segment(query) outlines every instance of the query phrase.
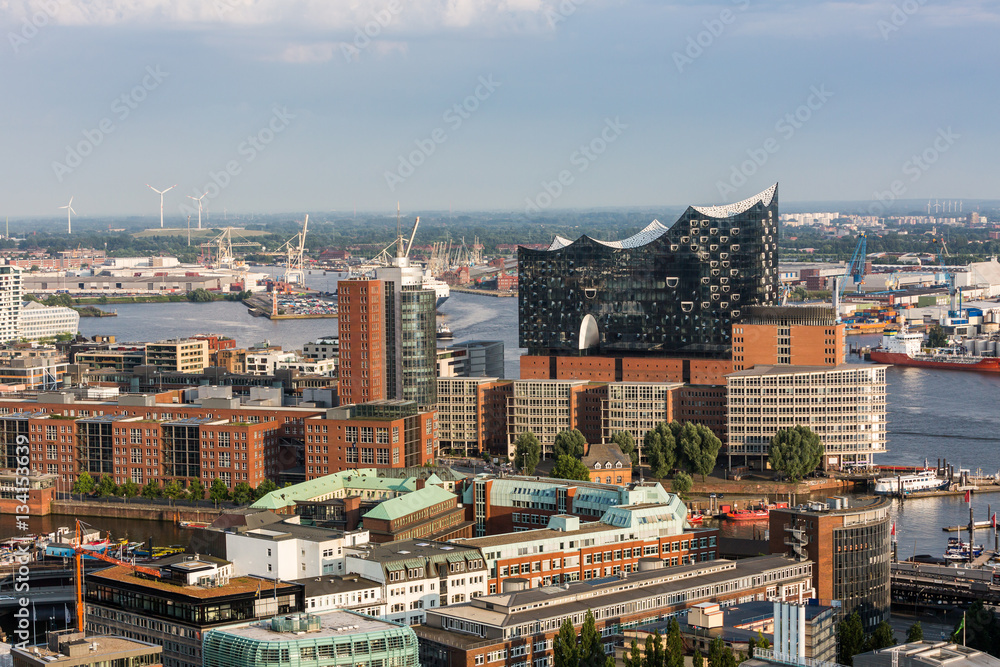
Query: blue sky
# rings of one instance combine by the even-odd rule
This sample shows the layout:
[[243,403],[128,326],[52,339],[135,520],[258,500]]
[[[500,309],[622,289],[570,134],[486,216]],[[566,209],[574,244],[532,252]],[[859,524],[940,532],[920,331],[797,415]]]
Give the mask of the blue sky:
[[950,4],[928,0],[835,2],[546,0],[0,0],[0,81],[4,93],[0,113],[0,215],[55,216],[72,195],[79,216],[158,214],[158,197],[145,186],[179,187],[166,195],[166,215],[177,217],[187,196],[209,191],[207,209],[251,212],[391,210],[398,199],[405,209],[506,210],[725,203],[745,198],[779,180],[782,200],[868,200],[895,187],[901,198],[996,198],[997,123],[1000,2],[974,1]]

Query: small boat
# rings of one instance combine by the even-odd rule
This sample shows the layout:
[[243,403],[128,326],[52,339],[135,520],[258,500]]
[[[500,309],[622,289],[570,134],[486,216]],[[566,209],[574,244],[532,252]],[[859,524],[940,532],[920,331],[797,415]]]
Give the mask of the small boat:
[[454,335],[450,329],[446,324],[440,324],[437,329],[437,338],[443,340],[450,340],[454,338]]
[[767,508],[759,508],[757,509],[731,510],[726,515],[726,519],[734,521],[756,521],[768,519],[770,510]]
[[984,551],[984,545],[972,545],[963,541],[956,537],[950,537],[943,558],[948,561],[956,562],[965,562],[980,556]]
[[183,528],[207,528],[210,524],[206,522],[200,522],[181,520],[183,521],[179,521],[179,526]]
[[687,519],[688,523],[693,524],[691,525],[703,523],[705,517],[701,514],[688,514]]

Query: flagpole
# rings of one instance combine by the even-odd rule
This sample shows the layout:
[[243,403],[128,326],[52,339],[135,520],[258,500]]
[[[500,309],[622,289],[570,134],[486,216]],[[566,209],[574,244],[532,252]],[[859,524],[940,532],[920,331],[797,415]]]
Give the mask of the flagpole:
[[962,641],[962,645],[966,647],[966,611],[963,611],[963,615],[962,634],[963,636]]

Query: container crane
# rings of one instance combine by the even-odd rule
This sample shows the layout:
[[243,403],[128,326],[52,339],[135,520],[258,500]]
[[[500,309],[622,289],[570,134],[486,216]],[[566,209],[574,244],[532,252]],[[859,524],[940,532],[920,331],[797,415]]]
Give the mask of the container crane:
[[833,292],[835,313],[838,323],[840,319],[840,305],[846,286],[846,277],[851,276],[854,280],[856,293],[863,293],[867,252],[867,233],[862,231],[859,235],[857,244],[844,276],[836,278]]
[[91,556],[115,565],[123,565],[129,567],[134,571],[156,578],[161,578],[162,574],[158,570],[126,562],[95,550],[93,551],[84,548],[82,544],[82,532],[81,522],[77,519],[75,523],[75,529],[76,545],[74,545],[75,571],[75,593],[77,626],[80,633],[85,632],[83,593],[83,574],[82,559],[84,555]]

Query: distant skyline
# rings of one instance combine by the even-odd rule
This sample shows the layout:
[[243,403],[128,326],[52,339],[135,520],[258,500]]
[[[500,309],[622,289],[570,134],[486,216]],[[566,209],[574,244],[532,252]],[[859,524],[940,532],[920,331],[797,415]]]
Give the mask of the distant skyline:
[[74,223],[101,216],[142,216],[159,224],[159,197],[147,187],[179,186],[165,196],[165,218],[175,220],[198,207],[188,197],[201,196],[213,223],[226,210],[244,212],[336,211],[384,212],[401,202],[405,210],[513,211],[532,216],[559,209],[677,207],[738,201],[779,181],[781,202],[861,202],[890,204],[897,199],[1000,199],[994,176],[1000,129],[994,119],[999,2],[926,3],[918,0],[793,3],[740,0],[701,2],[598,0],[375,0],[345,4],[313,0],[99,0],[73,5],[57,0],[0,0],[0,65],[4,87],[0,216],[65,218],[58,209],[73,197]]

